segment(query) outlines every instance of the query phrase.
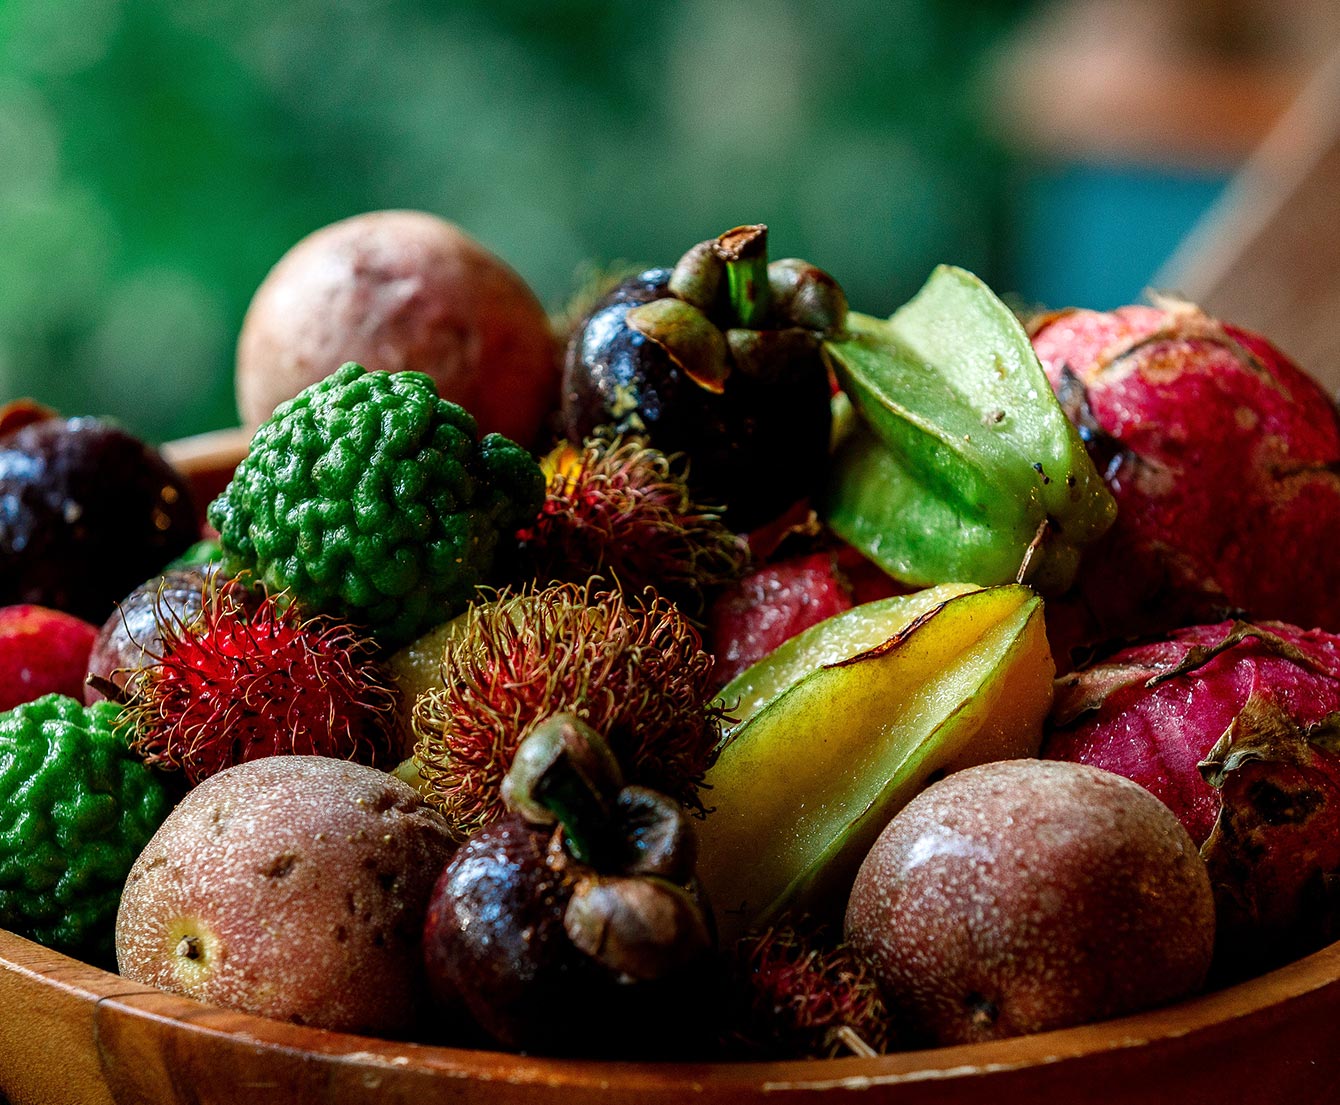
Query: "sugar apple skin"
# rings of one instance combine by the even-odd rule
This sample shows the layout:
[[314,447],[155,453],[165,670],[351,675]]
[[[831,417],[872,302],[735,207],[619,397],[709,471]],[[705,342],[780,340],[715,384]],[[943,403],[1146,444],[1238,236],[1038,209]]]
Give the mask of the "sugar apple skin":
[[172,800],[165,783],[134,756],[113,728],[121,707],[105,700],[87,708],[72,698],[52,694],[0,714],[0,925],[55,949],[99,961],[111,962],[115,922],[122,885],[136,858],[170,811]]
[[209,521],[219,532],[228,572],[249,571],[273,591],[285,591],[309,609],[362,625],[386,648],[396,648],[464,609],[478,585],[488,581],[497,553],[520,527],[533,520],[543,502],[544,479],[538,464],[523,447],[496,433],[477,440],[475,420],[464,409],[438,397],[430,377],[416,372],[379,373],[351,362],[279,407],[256,432],[249,453],[222,494],[209,508]]

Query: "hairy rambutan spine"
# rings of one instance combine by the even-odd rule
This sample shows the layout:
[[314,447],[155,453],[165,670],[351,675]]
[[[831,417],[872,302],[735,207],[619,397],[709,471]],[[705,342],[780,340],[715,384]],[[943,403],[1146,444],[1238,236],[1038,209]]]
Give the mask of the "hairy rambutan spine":
[[696,794],[720,736],[722,712],[711,704],[713,662],[696,630],[672,603],[648,590],[635,605],[619,590],[599,590],[591,583],[500,593],[495,601],[471,607],[463,631],[447,640],[442,658],[443,687],[422,694],[413,708],[416,754],[432,800],[461,840],[504,814],[500,787],[521,740],[540,722],[557,712],[572,712],[605,737],[629,780],[664,792],[693,808],[702,809]]
[[580,450],[566,443],[550,454],[542,465],[549,477],[545,503],[535,523],[520,534],[523,561],[538,582],[563,581],[579,582],[595,575],[636,594],[650,585],[694,614],[701,609],[705,592],[740,576],[749,560],[748,543],[723,523],[719,509],[696,502],[688,489],[686,460],[668,456],[636,439],[595,437],[586,441]]
[[724,1034],[723,1044],[729,1052],[756,1058],[831,1058],[854,1054],[883,1054],[893,1047],[891,1021],[871,969],[854,949],[845,943],[830,944],[824,930],[782,925],[747,934],[734,949],[735,1019]]
[[376,764],[389,752],[388,729],[396,701],[394,688],[375,660],[376,646],[351,626],[328,617],[307,618],[282,595],[266,595],[254,602],[243,587],[205,585],[201,612],[188,620],[160,608],[158,619],[163,649],[144,670],[121,720],[133,750],[150,766],[182,770],[191,785],[240,762],[276,754],[315,754]]

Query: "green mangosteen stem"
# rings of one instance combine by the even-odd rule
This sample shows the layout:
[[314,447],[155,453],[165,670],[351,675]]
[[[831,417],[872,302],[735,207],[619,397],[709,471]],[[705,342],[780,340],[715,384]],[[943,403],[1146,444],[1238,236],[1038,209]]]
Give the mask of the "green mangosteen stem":
[[501,789],[505,805],[534,825],[562,824],[566,847],[575,860],[606,870],[620,861],[620,836],[615,804],[623,782],[618,765],[604,739],[575,715],[559,713],[543,721],[521,742]]
[[737,326],[745,328],[757,328],[761,326],[769,308],[769,286],[767,270],[766,226],[761,224],[736,227],[720,236],[714,244],[715,253],[725,262],[728,296]]

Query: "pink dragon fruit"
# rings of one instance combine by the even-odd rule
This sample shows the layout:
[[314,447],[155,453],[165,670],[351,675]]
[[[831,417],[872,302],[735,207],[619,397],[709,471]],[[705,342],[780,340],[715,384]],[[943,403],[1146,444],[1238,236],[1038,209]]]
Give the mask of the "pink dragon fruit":
[[1278,623],[1226,622],[1177,630],[1169,638],[1128,649],[1059,681],[1044,756],[1084,763],[1122,774],[1146,787],[1172,809],[1200,847],[1215,886],[1221,959],[1232,971],[1252,969],[1299,954],[1335,937],[1340,911],[1329,899],[1340,871],[1340,636]]
[[1340,415],[1321,388],[1262,337],[1210,318],[1190,304],[1164,301],[1153,307],[1131,306],[1109,313],[1075,310],[1042,316],[1031,327],[1036,350],[1060,399],[1119,503],[1118,521],[1101,543],[1087,552],[1071,603],[1054,604],[1059,645],[1109,640],[1238,614],[1340,630]]

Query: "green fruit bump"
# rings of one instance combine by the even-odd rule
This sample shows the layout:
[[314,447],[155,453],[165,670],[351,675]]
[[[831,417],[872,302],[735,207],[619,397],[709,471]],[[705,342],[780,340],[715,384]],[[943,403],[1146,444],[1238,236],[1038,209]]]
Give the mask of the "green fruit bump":
[[121,707],[103,700],[87,708],[69,697],[52,694],[0,714],[0,926],[67,953],[109,961],[113,951],[115,921],[121,890],[131,866],[171,808],[171,799],[163,782],[134,756],[112,729]]
[[281,406],[257,431],[230,484],[208,509],[209,522],[219,531],[227,572],[249,571],[274,592],[286,592],[309,609],[363,625],[384,648],[396,648],[463,610],[489,576],[500,544],[536,517],[544,497],[544,479],[538,464],[522,447],[496,433],[477,440],[476,422],[466,410],[439,397],[429,376],[413,372],[371,372],[351,362]]

